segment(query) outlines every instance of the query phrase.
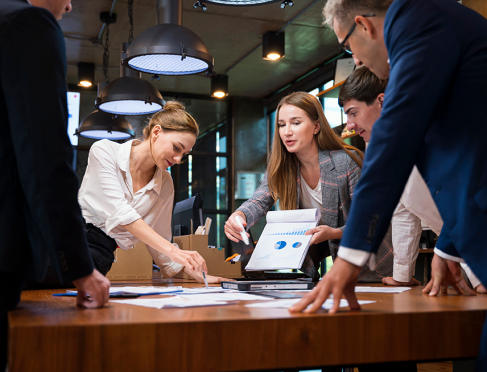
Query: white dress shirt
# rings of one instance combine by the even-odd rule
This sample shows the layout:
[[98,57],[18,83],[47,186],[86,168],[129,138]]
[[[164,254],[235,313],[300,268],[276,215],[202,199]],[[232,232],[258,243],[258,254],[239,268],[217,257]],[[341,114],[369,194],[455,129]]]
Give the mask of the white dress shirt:
[[[174,190],[171,177],[166,170],[157,169],[151,181],[141,189],[134,193],[130,168],[130,155],[132,146],[136,145],[141,142],[136,140],[120,144],[107,140],[101,140],[92,145],[89,155],[87,167],[78,196],[79,202],[85,221],[99,228],[115,240],[120,248],[125,250],[132,249],[139,240],[122,226],[142,218],[153,230],[167,240],[171,241],[171,216],[173,204]],[[166,256],[151,247],[147,246],[149,252],[161,270],[163,277],[172,277],[183,269],[182,265],[173,262]]]
[[[393,279],[402,282],[409,282],[412,278],[414,274],[415,263],[419,252],[419,241],[422,230],[422,222],[431,228],[432,231],[439,235],[443,224],[441,217],[435,203],[427,186],[416,166],[413,169],[392,219],[392,236],[394,252],[394,258]],[[347,261],[360,267],[369,260],[373,259],[375,255],[367,252],[341,246],[338,252],[338,256]],[[463,259],[456,257],[452,257],[435,248],[434,252],[441,257],[459,262],[462,262],[462,266],[467,274],[474,289],[481,283],[467,265],[463,263]]]

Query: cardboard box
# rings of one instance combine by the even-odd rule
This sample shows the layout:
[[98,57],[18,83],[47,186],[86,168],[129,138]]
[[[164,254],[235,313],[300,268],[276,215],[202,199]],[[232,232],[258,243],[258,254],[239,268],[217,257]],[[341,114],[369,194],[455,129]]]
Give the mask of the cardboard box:
[[[209,275],[217,276],[227,278],[238,278],[242,277],[241,262],[232,263],[230,262],[225,262],[225,253],[223,249],[213,248],[208,248],[208,235],[198,235],[190,234],[192,235],[178,236],[173,237],[174,243],[178,244],[180,249],[197,251],[206,260]],[[175,277],[185,279],[193,279],[181,271],[180,271]]]
[[115,261],[106,276],[111,281],[123,280],[152,279],[153,265],[152,267],[153,260],[144,243],[138,242],[133,249],[128,250],[116,249],[115,253]]

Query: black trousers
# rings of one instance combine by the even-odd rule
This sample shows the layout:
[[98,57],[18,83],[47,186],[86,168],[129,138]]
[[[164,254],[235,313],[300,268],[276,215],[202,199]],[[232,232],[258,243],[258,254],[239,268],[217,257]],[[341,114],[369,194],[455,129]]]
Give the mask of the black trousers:
[[24,278],[10,273],[0,272],[0,371],[4,371],[7,363],[8,332],[8,319],[7,315],[8,311],[14,310],[20,301],[20,297],[24,280]]
[[[104,275],[106,275],[110,269],[114,260],[114,252],[117,247],[117,244],[115,240],[107,235],[100,229],[89,223],[85,225],[85,231],[88,243],[88,247],[94,262],[94,266],[98,271]],[[53,266],[49,264],[45,278],[41,283],[30,281],[26,281],[24,288],[27,289],[43,289],[74,288],[73,282],[61,283]]]

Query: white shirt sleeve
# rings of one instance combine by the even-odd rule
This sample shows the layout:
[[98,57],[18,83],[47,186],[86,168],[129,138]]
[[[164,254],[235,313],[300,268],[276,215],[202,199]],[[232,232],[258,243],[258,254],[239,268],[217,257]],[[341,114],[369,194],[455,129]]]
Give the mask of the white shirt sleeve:
[[434,253],[443,258],[449,260],[454,261],[460,263],[464,263],[464,262],[463,258],[450,255],[442,251],[435,247],[434,249]]
[[464,263],[461,263],[461,265],[470,281],[472,285],[473,289],[474,289],[481,284],[480,280],[478,279],[468,265]]
[[416,261],[419,251],[419,242],[422,230],[421,219],[407,209],[400,201],[392,217],[392,238],[394,254],[393,279],[399,282],[410,282],[414,274]]
[[361,267],[367,263],[370,269],[374,271],[375,265],[375,253],[371,253],[366,251],[340,246],[338,250],[337,256],[346,261],[356,266]]
[[87,183],[89,187],[82,188],[82,192],[80,192],[80,204],[89,206],[90,212],[92,214],[105,219],[105,233],[108,235],[115,228],[120,225],[127,225],[141,218],[135,209],[128,203],[117,174],[117,167],[116,156],[110,153],[112,149],[101,144],[95,143],[91,148],[88,160],[88,170],[85,175]]

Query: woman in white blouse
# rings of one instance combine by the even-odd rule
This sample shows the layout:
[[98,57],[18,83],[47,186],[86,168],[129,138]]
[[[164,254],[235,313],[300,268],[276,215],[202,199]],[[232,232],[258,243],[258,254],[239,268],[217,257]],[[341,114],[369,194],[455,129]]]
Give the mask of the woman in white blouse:
[[[160,269],[164,278],[172,277],[182,270],[196,279],[202,281],[202,271],[208,272],[205,261],[198,252],[182,250],[170,243],[171,235],[171,217],[174,194],[172,179],[166,169],[174,164],[179,164],[183,156],[187,155],[194,145],[199,131],[198,125],[190,114],[186,112],[183,105],[174,101],[166,103],[163,110],[153,115],[148,126],[143,130],[144,141],[134,140],[120,144],[107,140],[98,141],[91,147],[86,172],[79,193],[79,201],[86,224],[88,242],[96,268],[104,275],[109,271],[114,258],[114,251],[117,246],[128,251],[140,240],[145,243],[149,252]],[[218,282],[220,278],[208,276],[209,282]]]

